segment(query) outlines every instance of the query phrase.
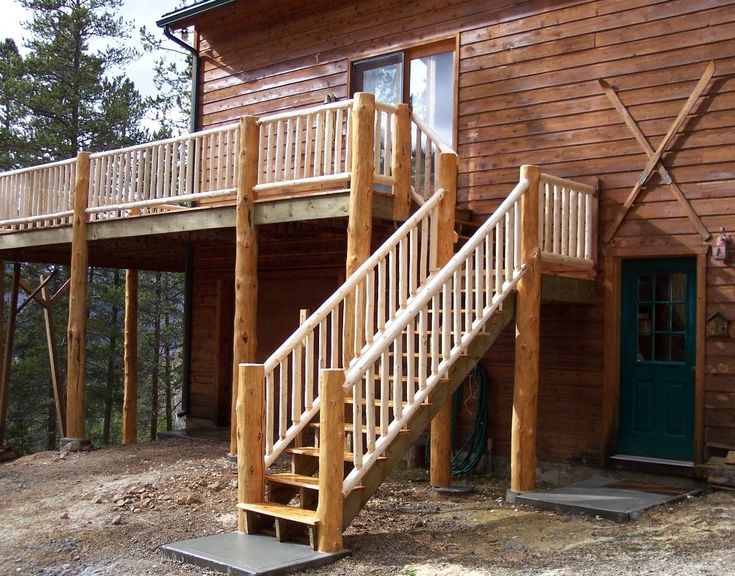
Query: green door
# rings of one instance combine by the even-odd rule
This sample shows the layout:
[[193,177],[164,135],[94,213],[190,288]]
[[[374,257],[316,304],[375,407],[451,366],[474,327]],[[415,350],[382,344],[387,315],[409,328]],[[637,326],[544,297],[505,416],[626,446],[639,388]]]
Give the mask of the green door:
[[618,453],[638,456],[693,461],[694,413],[696,263],[695,259],[624,260],[622,271],[621,370]]

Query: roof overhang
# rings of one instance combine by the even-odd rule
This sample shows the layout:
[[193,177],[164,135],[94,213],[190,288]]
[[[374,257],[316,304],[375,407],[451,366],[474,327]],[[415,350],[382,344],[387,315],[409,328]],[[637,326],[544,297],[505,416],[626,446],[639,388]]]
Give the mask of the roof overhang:
[[190,25],[193,18],[225,5],[235,2],[237,0],[205,0],[163,15],[156,23],[158,27],[174,27],[179,26],[184,27]]

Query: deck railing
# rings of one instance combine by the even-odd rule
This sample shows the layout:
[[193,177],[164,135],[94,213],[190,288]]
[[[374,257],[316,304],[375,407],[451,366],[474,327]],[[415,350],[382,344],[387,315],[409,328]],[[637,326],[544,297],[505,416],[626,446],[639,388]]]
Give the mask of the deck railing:
[[560,264],[570,264],[577,267],[592,267],[596,256],[597,220],[598,201],[596,188],[568,180],[541,173],[539,181],[539,247],[544,260]]
[[90,155],[90,186],[87,212],[92,220],[116,218],[137,214],[142,211],[181,208],[183,203],[234,194],[236,187],[236,173],[239,138],[238,124],[231,124],[227,126],[160,141]]
[[439,154],[455,152],[430,126],[414,113],[412,117],[411,138],[412,152],[411,157],[412,165],[411,169],[414,197],[421,199],[430,197],[438,185],[437,178]]
[[76,158],[33,167],[0,173],[0,228],[8,231],[33,229],[54,226],[69,225],[71,221],[73,197],[76,168]]

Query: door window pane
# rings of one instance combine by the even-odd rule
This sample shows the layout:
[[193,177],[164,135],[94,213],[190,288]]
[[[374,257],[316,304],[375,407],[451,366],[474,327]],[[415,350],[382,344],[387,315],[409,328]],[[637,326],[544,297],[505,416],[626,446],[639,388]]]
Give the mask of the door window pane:
[[453,144],[454,88],[454,73],[453,52],[445,52],[439,54],[411,59],[410,65],[410,97],[414,113],[424,120],[449,144]]
[[672,293],[671,300],[677,302],[685,302],[686,298],[686,283],[687,277],[685,273],[675,273],[671,275],[671,283]]
[[655,277],[655,295],[657,301],[668,301],[670,293],[669,290],[669,274],[657,274]]
[[671,362],[686,362],[685,345],[685,336],[682,334],[672,334],[671,339]]
[[669,334],[656,334],[654,341],[654,361],[669,361],[670,357],[669,345],[670,339]]
[[652,277],[648,274],[644,274],[639,277],[639,301],[644,302],[649,302],[653,300],[652,295]]
[[403,53],[396,53],[356,63],[353,67],[353,92],[366,92],[373,93],[377,101],[392,104],[402,103],[403,97]]

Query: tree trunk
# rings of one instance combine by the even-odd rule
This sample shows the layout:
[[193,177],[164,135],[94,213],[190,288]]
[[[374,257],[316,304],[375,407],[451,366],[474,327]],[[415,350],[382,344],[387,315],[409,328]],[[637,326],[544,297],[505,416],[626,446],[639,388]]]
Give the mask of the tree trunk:
[[[57,416],[54,402],[49,402],[47,412],[47,435],[46,450],[55,450],[58,446],[56,437],[57,435]],[[50,378],[49,383],[49,397],[53,398],[54,394],[53,387],[53,382]]]
[[154,324],[153,362],[151,374],[151,402],[150,425],[150,433],[151,441],[155,440],[157,436],[158,421],[159,409],[158,405],[159,399],[159,371],[161,343],[161,329],[160,325],[161,315],[160,311],[161,307],[161,273],[157,272],[155,276]]
[[[113,300],[111,304],[110,323],[110,330],[108,344],[107,371],[106,376],[105,404],[103,426],[103,444],[107,445],[110,444],[110,433],[113,403],[113,393],[115,389],[116,377],[116,360],[120,354],[117,349],[118,331],[119,309],[117,301]],[[115,269],[113,279],[113,285],[118,288],[121,282],[119,270]]]

